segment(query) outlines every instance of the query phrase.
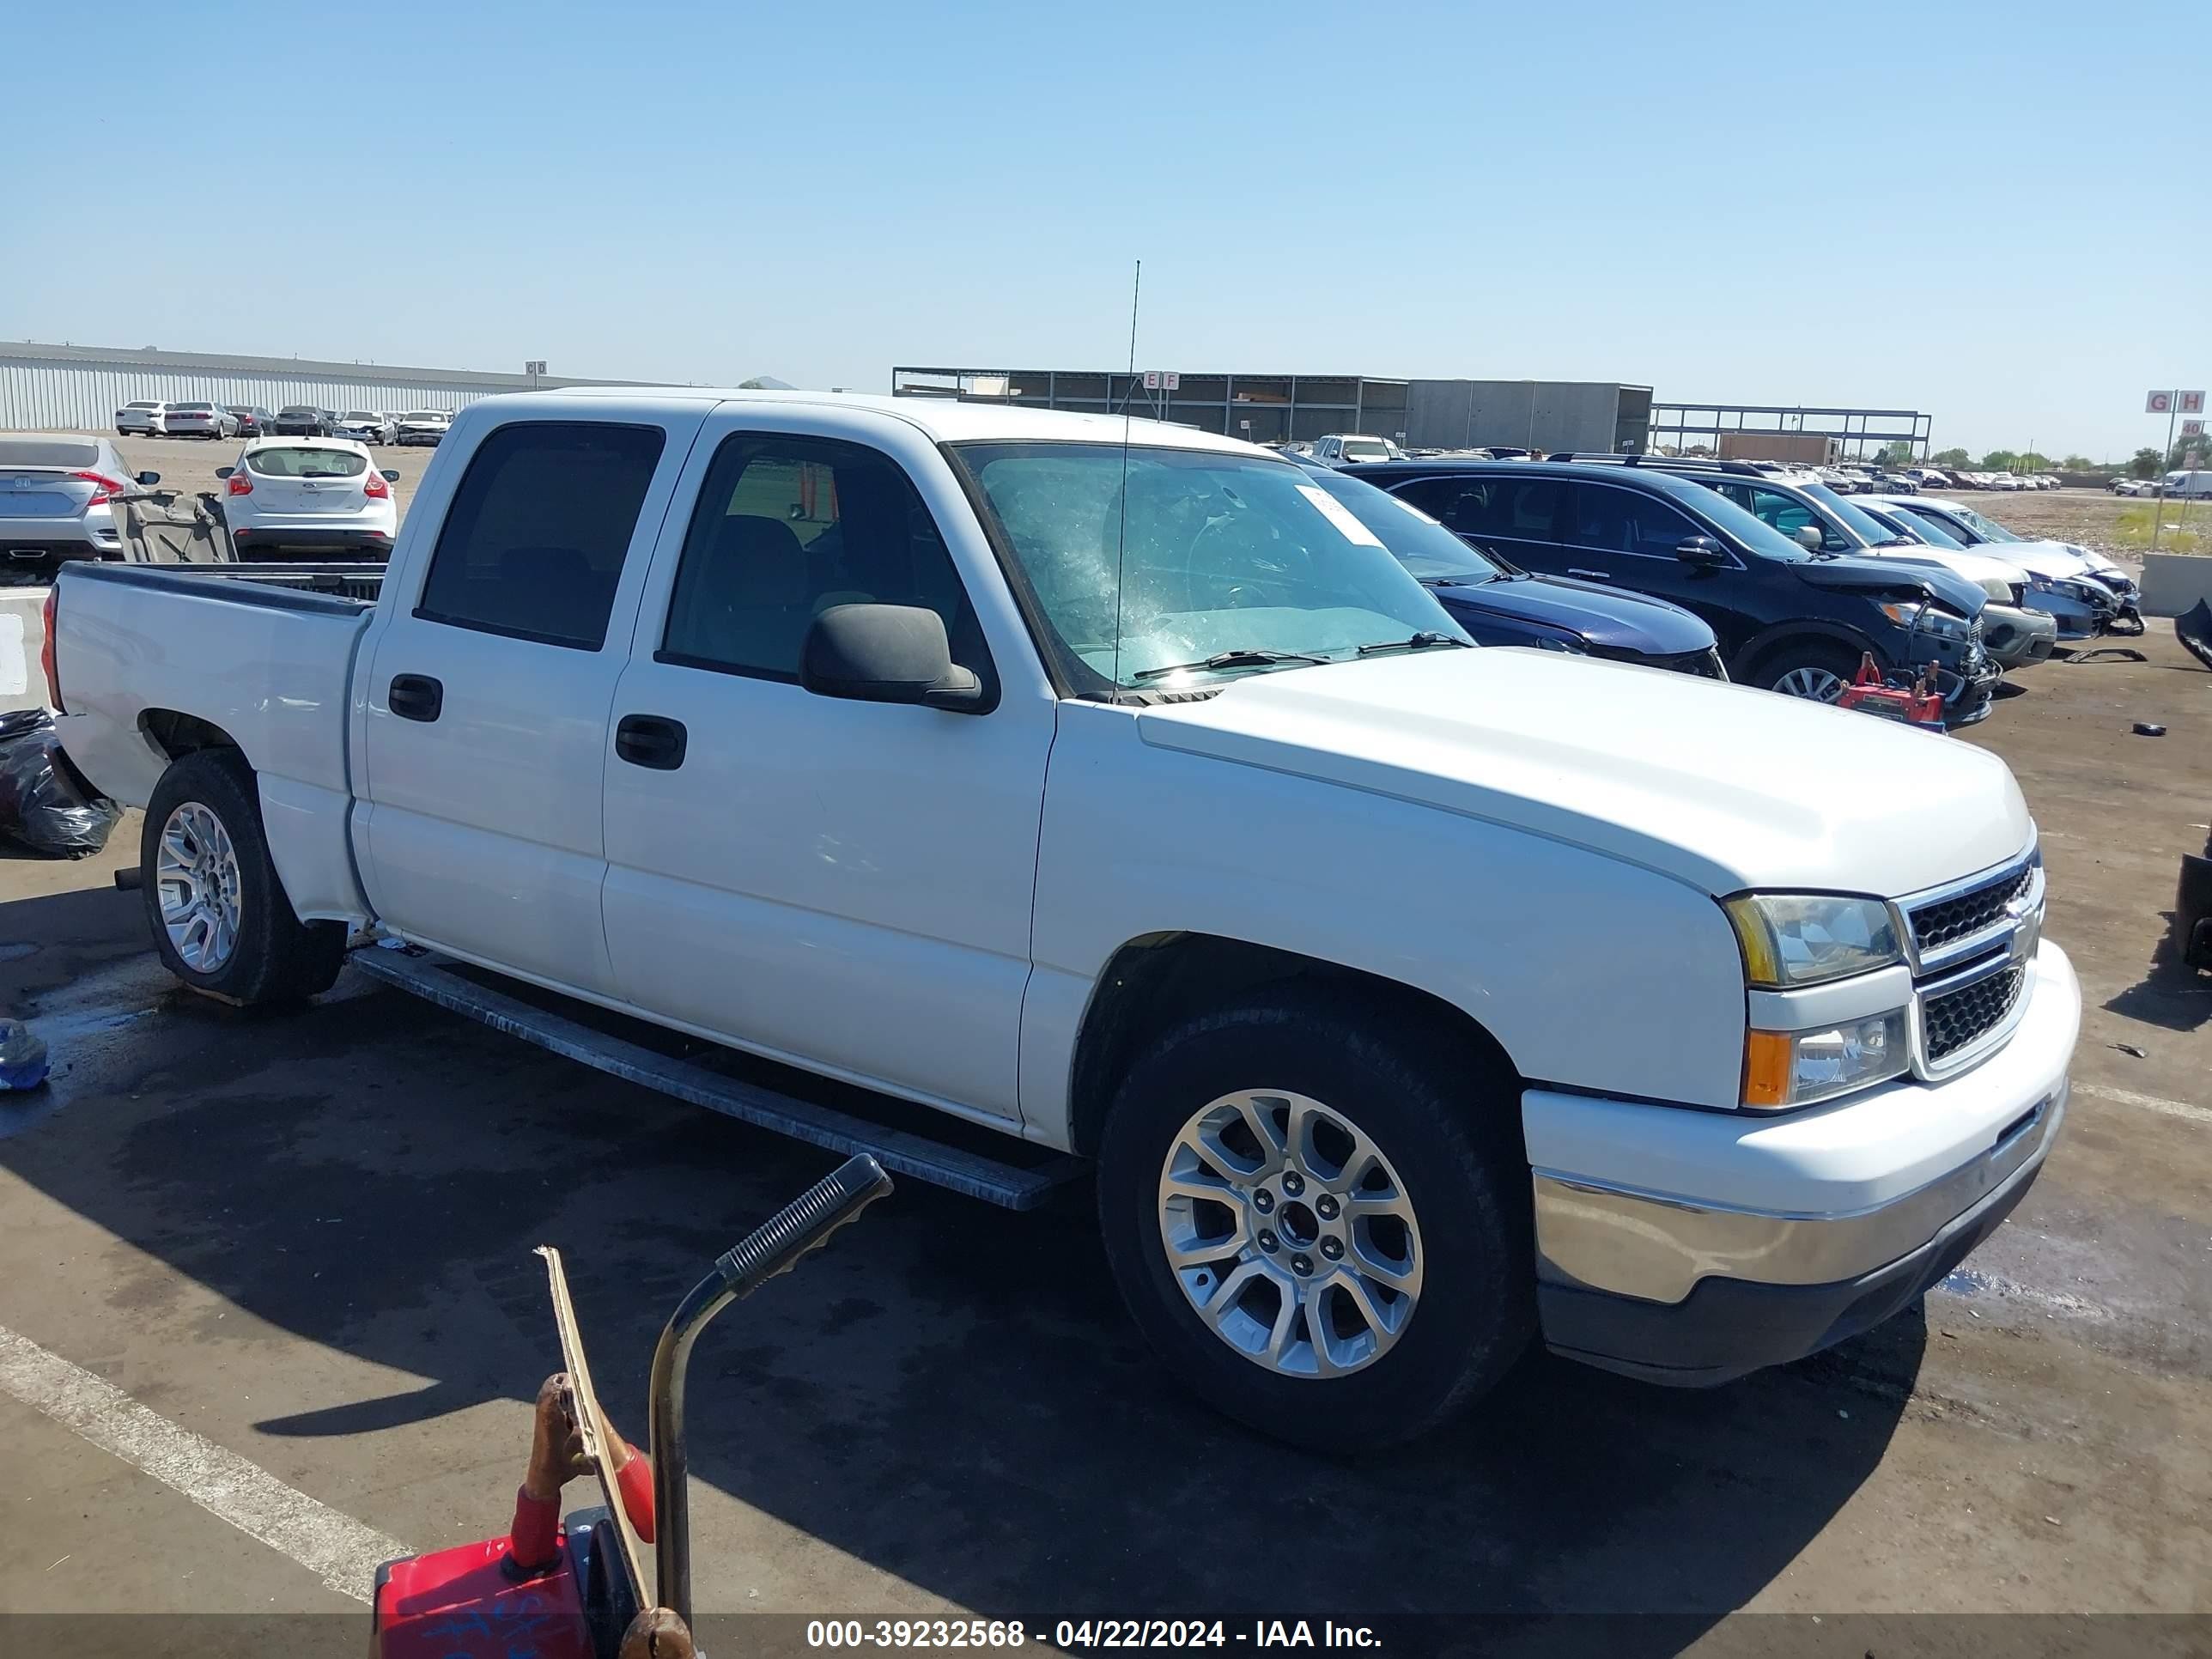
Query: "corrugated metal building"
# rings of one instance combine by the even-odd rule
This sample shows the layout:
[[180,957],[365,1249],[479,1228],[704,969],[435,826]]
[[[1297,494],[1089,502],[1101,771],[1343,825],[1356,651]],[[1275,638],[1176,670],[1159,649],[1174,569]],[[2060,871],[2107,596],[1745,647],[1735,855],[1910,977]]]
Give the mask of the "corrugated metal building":
[[1608,383],[1416,379],[1410,383],[1406,423],[1412,446],[1451,448],[1510,446],[1547,452],[1638,453],[1647,449],[1652,396],[1650,387]]
[[635,383],[547,374],[542,376],[216,354],[0,342],[0,429],[106,430],[118,407],[137,400],[198,401],[279,408],[288,404],[397,411],[422,407],[453,410],[493,393],[556,386]]

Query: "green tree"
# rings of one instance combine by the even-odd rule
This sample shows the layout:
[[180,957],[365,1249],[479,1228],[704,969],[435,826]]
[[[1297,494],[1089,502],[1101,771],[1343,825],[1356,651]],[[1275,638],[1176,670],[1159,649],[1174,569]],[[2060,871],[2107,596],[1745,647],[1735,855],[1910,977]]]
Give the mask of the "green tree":
[[1884,446],[1878,453],[1875,458],[1876,464],[1885,466],[1901,466],[1911,465],[1915,458],[1910,442],[1898,441]]
[[2059,470],[2068,472],[2081,472],[2099,470],[2098,464],[2078,453],[2067,455],[2059,464]]
[[2149,479],[2160,471],[2160,453],[2156,448],[2144,447],[2137,450],[2127,463],[2127,470],[2130,475],[2139,479]]
[[2007,450],[1994,450],[1984,454],[1980,463],[1980,469],[1990,471],[2013,471],[2021,459],[2016,453]]
[[1962,447],[1952,447],[1936,453],[1930,459],[1931,464],[1939,467],[1969,467],[1972,464],[1968,452]]
[[2049,458],[2038,452],[2031,451],[2024,453],[2018,457],[2018,465],[2021,471],[2032,473],[2051,471],[2052,464]]

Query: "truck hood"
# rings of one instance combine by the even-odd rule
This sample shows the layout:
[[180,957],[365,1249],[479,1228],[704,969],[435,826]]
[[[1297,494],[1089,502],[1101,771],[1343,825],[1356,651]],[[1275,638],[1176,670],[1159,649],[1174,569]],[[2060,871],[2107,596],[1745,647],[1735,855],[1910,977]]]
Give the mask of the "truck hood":
[[1464,609],[1563,629],[1595,645],[1655,655],[1675,655],[1713,647],[1713,631],[1699,617],[1671,603],[1620,589],[1565,579],[1531,576],[1504,579],[1469,585],[1425,584],[1449,611]]
[[[1244,676],[1206,701],[1146,708],[1138,722],[1146,744],[1314,779],[1509,825],[1663,872],[1717,896],[1751,888],[1839,890],[1895,896],[1980,871],[2019,853],[2033,832],[2024,799],[2002,761],[1960,740],[1744,686],[1524,647],[1431,651]],[[1345,848],[1347,858],[1389,857],[1380,846]]]

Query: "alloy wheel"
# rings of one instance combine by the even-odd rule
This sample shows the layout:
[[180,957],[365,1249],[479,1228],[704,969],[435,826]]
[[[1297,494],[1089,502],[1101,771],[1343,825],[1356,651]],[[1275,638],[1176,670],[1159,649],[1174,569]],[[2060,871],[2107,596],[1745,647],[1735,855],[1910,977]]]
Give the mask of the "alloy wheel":
[[237,947],[240,918],[240,864],[232,842],[216,813],[200,802],[180,802],[166,820],[158,842],[156,879],[161,920],[173,948],[186,967],[200,974],[214,974],[228,963]]
[[1282,1376],[1336,1377],[1373,1364],[1403,1335],[1413,1315],[1422,1285],[1424,1258],[1419,1225],[1405,1183],[1376,1143],[1346,1113],[1307,1097],[1283,1091],[1256,1090],[1223,1096],[1194,1112],[1170,1143],[1158,1188],[1158,1226],[1168,1264],[1194,1312],[1222,1340],[1255,1363]]

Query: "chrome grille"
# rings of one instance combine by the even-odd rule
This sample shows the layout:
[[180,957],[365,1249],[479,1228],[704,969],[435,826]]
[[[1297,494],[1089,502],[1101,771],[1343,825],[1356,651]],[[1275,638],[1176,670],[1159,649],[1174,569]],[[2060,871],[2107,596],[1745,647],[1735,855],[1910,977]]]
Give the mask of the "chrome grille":
[[1978,887],[1907,911],[1916,947],[1923,957],[1997,925],[2005,918],[2008,907],[2027,896],[2034,884],[2035,866],[2027,862]]
[[1996,1028],[2012,1010],[2021,992],[2025,976],[2022,967],[2009,964],[2002,970],[1952,991],[1926,998],[1922,1009],[1924,1054],[1929,1063],[1939,1063]]

